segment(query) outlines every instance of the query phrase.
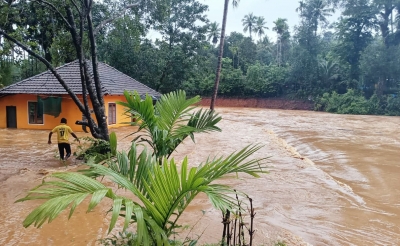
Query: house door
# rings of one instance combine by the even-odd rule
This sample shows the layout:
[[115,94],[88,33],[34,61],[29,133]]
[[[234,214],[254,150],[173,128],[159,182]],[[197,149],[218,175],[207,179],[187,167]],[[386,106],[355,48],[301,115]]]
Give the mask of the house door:
[[16,106],[6,106],[6,112],[7,128],[17,128],[17,123],[16,110]]

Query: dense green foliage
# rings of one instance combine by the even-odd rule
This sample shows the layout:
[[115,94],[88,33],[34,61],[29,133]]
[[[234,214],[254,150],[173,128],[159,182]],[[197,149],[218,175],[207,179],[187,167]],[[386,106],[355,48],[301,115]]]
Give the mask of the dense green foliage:
[[[242,17],[244,34],[234,32],[227,35],[225,41],[219,90],[219,94],[228,97],[291,97],[312,99],[322,97],[325,93],[342,95],[351,89],[350,95],[356,95],[371,103],[376,102],[374,113],[383,114],[397,114],[393,111],[399,89],[400,76],[400,20],[398,16],[400,9],[400,0],[383,1],[379,0],[304,0],[299,2],[297,10],[301,21],[291,31],[286,19],[280,18],[268,24],[262,16],[255,16],[251,13]],[[214,83],[218,51],[217,45],[221,30],[218,23],[211,23],[207,17],[207,6],[198,0],[166,0],[150,1],[140,0],[138,5],[126,11],[103,28],[97,35],[99,61],[105,62],[147,85],[163,93],[183,88],[189,95],[211,96]],[[23,37],[31,47],[44,55],[56,65],[72,60],[70,38],[63,30],[57,15],[48,10],[45,6],[26,1],[9,5],[5,2],[0,3],[0,27],[12,31],[13,35]],[[3,40],[0,47],[1,59],[0,84],[7,85],[40,71],[23,67],[25,56],[16,56],[11,44]],[[95,23],[100,23],[110,17],[118,4],[131,2],[110,0],[103,3],[96,3],[93,9],[93,19]],[[265,35],[267,29],[274,31],[276,35],[275,41]],[[334,9],[341,9],[340,16],[336,21],[330,16],[334,13]],[[347,111],[336,108],[340,112],[366,113],[364,109]],[[24,12],[29,7],[29,11],[37,13],[35,18]],[[337,96],[332,96],[331,100],[339,100]],[[13,60],[10,66],[3,61],[9,61]],[[374,94],[378,99],[369,100]],[[330,107],[316,107],[324,110]]]

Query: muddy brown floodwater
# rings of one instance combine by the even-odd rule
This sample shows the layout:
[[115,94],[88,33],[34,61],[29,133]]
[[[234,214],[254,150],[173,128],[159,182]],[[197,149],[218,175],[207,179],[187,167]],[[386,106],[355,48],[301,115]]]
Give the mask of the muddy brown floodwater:
[[[243,191],[253,198],[256,214],[255,224],[257,245],[270,245],[278,240],[285,240],[288,245],[306,245],[302,240],[313,245],[400,245],[400,165],[398,152],[400,148],[400,117],[336,115],[316,112],[242,108],[217,108],[223,117],[220,126],[223,132],[197,135],[195,144],[187,140],[177,150],[173,157],[180,162],[187,154],[191,165],[197,165],[209,156],[226,155],[251,143],[261,143],[265,145],[254,157],[269,157],[270,173],[257,179],[246,176],[235,178],[226,178],[221,181]],[[29,212],[40,203],[36,201],[13,204],[15,200],[25,195],[28,190],[41,182],[42,178],[50,172],[82,168],[72,159],[66,168],[55,159],[56,146],[46,144],[47,131],[14,130],[0,129],[0,222],[0,245],[95,245],[98,239],[106,236],[109,218],[106,214],[109,202],[97,207],[94,211],[87,214],[82,206],[68,222],[65,212],[52,223],[43,225],[40,229],[22,227],[22,221]],[[191,237],[202,233],[201,242],[218,242],[221,235],[221,214],[210,207],[205,196],[198,196],[181,220],[181,224],[194,224],[199,220],[192,232],[187,232]],[[119,140],[119,149],[128,149],[130,139],[121,139],[133,130],[129,126],[116,130]],[[207,211],[203,217],[201,210]]]

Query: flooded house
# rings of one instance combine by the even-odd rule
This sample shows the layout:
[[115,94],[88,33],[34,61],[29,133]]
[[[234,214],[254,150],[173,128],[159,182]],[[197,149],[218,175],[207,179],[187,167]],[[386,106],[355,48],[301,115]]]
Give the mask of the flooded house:
[[[50,129],[59,124],[61,118],[67,118],[69,124],[74,131],[82,131],[82,126],[73,123],[84,119],[79,109],[63,87],[52,73],[49,70],[42,73],[26,79],[6,87],[0,90],[0,128],[37,129],[45,130]],[[110,66],[104,63],[98,62],[98,69],[101,83],[107,118],[109,127],[117,127],[122,125],[129,120],[125,114],[122,106],[117,104],[118,101],[125,101],[123,94],[124,90],[132,91],[136,91],[142,96],[149,95],[155,99],[160,97],[161,94]],[[82,96],[82,91],[79,62],[75,61],[56,68],[56,69],[68,86],[78,97],[83,103]],[[87,63],[91,72],[91,63]]]

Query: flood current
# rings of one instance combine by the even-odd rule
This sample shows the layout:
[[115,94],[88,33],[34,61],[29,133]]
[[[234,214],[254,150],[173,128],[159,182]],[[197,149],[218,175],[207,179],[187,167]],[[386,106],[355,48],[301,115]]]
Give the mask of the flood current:
[[[257,243],[267,245],[288,233],[296,236],[313,245],[400,245],[400,164],[399,160],[400,138],[400,117],[337,115],[317,112],[243,108],[217,108],[223,119],[219,125],[222,129],[221,133],[201,134],[196,136],[196,144],[187,139],[177,150],[173,157],[180,162],[187,155],[191,165],[197,165],[209,156],[227,155],[252,143],[260,143],[265,146],[253,157],[268,157],[269,173],[259,178],[244,176],[225,178],[221,181],[247,193],[253,199],[256,213],[255,223]],[[98,239],[107,236],[107,226],[111,216],[105,213],[111,204],[107,201],[86,215],[86,207],[80,207],[68,222],[66,212],[54,221],[39,228],[23,228],[22,221],[40,202],[34,201],[14,204],[15,200],[24,196],[29,189],[39,184],[46,175],[52,172],[82,168],[75,159],[71,159],[67,168],[55,159],[57,148],[55,144],[48,146],[47,141],[48,131],[0,129],[0,222],[0,245],[96,245]],[[220,238],[222,229],[220,212],[213,210],[205,196],[199,196],[188,209],[181,220],[182,224],[196,224],[195,229],[189,233],[195,235],[202,234],[201,242],[216,243]],[[120,150],[129,148],[131,138],[123,138],[133,131],[132,127],[124,127],[115,130],[118,136]],[[297,245],[296,241],[287,240],[288,245]],[[88,136],[78,132],[79,137]],[[73,150],[77,150],[77,145],[73,145]],[[200,210],[206,211],[204,216]]]

